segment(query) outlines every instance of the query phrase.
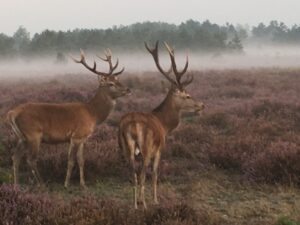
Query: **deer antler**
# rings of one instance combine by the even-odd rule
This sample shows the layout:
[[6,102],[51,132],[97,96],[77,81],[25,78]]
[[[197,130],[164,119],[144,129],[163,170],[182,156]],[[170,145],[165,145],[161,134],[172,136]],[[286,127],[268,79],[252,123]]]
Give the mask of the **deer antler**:
[[96,68],[97,66],[95,61],[94,60],[93,67],[91,67],[87,64],[85,59],[85,55],[82,49],[80,49],[80,56],[81,56],[80,60],[78,60],[71,56],[74,62],[79,63],[80,63],[86,67],[87,69],[96,74],[100,76],[108,77],[109,75],[113,75],[115,76],[121,74],[124,70],[125,68],[123,67],[119,72],[113,73],[116,68],[117,68],[118,64],[118,59],[114,66],[112,66],[111,57],[111,52],[109,49],[105,51],[105,54],[106,58],[104,59],[98,56],[100,58],[103,60],[108,62],[110,68],[108,73],[97,71]]
[[[182,82],[181,81],[182,76],[186,73],[188,66],[188,55],[186,55],[186,63],[182,71],[180,73],[177,69],[177,66],[175,60],[175,58],[174,49],[167,44],[167,42],[164,42],[165,45],[167,49],[168,50],[172,65],[173,71],[175,75],[177,83],[182,86],[186,83],[186,81]],[[188,84],[191,82],[192,82],[193,78],[189,78],[189,80],[191,80]]]
[[153,49],[150,48],[146,42],[144,42],[145,46],[148,51],[152,56],[158,69],[172,84],[177,85],[176,83],[169,75],[172,71],[172,64],[169,70],[168,71],[164,71],[160,65],[159,63],[158,50],[158,46],[159,42],[157,40],[155,46]]
[[104,61],[108,62],[109,66],[109,74],[117,76],[115,75],[117,75],[121,74],[124,70],[125,69],[124,67],[118,72],[113,73],[118,66],[119,62],[119,61],[118,57],[114,66],[112,64],[112,53],[110,49],[108,48],[107,48],[104,53],[105,54],[105,58],[102,57],[97,55],[97,57]]
[[[167,72],[162,69],[159,63],[158,50],[158,46],[159,42],[157,41],[155,45],[155,48],[151,49],[149,47],[145,41],[145,46],[152,56],[159,71],[173,84],[179,88],[183,88],[189,84],[193,81],[193,75],[188,75],[187,79],[183,81],[181,81],[182,76],[185,74],[188,68],[188,56],[186,56],[186,63],[182,71],[178,71],[175,59],[174,49],[172,48],[165,42],[164,43],[168,51],[171,61],[171,66],[169,70]],[[169,75],[173,70],[176,80],[172,79]]]

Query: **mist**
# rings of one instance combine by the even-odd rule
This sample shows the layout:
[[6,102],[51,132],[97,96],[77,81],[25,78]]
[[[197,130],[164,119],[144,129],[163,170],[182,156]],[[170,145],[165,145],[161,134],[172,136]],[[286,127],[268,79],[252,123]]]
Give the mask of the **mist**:
[[[211,70],[234,69],[240,69],[263,68],[271,67],[282,68],[293,68],[300,67],[300,46],[278,47],[260,47],[249,46],[244,49],[243,53],[238,54],[218,53],[205,53],[197,51],[188,50],[185,52],[181,51],[175,52],[177,64],[179,68],[184,66],[187,53],[189,60],[189,71],[198,70]],[[56,62],[56,56],[48,56],[37,58],[24,57],[12,60],[5,60],[0,62],[0,78],[19,77],[27,78],[36,77],[45,77],[54,76],[62,74],[89,73],[82,65],[73,62],[69,55],[79,59],[81,54],[79,52],[70,52],[66,57],[66,63],[60,64]],[[119,59],[119,70],[124,66],[127,73],[142,73],[146,71],[157,71],[152,58],[146,50],[143,52],[130,53],[124,52],[119,52],[113,53],[113,60]],[[96,57],[96,55],[101,55],[101,52],[95,52],[85,51],[87,61],[91,66],[95,58],[97,65],[97,69],[104,72],[108,70],[107,64]],[[170,64],[169,57],[166,50],[160,47],[160,60],[161,64],[164,68],[168,68]]]

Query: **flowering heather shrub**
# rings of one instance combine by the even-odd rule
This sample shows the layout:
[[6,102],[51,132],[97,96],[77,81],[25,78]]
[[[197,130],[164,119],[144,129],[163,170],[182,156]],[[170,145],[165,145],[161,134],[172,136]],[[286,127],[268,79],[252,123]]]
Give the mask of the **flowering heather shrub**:
[[254,92],[250,89],[246,87],[247,88],[241,86],[237,87],[228,87],[224,88],[224,91],[222,88],[222,91],[218,92],[218,95],[221,97],[232,98],[241,99],[245,99],[252,98],[254,94]]
[[101,224],[110,225],[141,225],[139,224],[156,225],[174,224],[181,225],[189,225],[208,224],[209,220],[208,216],[203,212],[202,214],[198,213],[193,209],[184,203],[174,202],[157,207],[151,208],[145,212],[132,209],[122,203],[100,199],[93,195],[86,195],[75,197],[71,199],[55,196],[51,196],[47,194],[33,194],[25,190],[15,189],[9,185],[0,185],[0,212],[1,224],[40,225],[40,224],[55,225],[57,224],[64,225],[74,224],[79,225]]
[[[95,181],[97,177],[120,176],[126,172],[123,167],[124,166],[120,161],[120,157],[119,148],[117,142],[117,129],[104,125],[100,126],[102,127],[98,127],[96,131],[91,138],[85,145],[84,158],[85,156],[85,168],[87,180]],[[38,165],[42,175],[46,180],[51,181],[63,182],[66,174],[67,162],[67,151],[68,147],[65,143],[64,145],[42,145],[41,150],[44,154],[40,154],[39,165]],[[77,165],[76,165],[72,174],[75,183],[79,181],[79,171]]]
[[264,139],[259,136],[255,136],[249,135],[250,136],[235,137],[237,136],[225,137],[219,137],[215,140],[214,145],[209,151],[210,161],[220,167],[227,169],[236,169],[240,170],[244,162],[246,161],[258,152],[263,151],[266,144]]
[[17,142],[16,138],[15,137],[12,133],[11,128],[8,126],[7,125],[3,126],[0,125],[0,146],[1,144],[0,150],[1,148],[0,155],[0,166],[6,168],[10,167],[11,163],[11,155],[14,147],[16,146]]
[[213,142],[213,137],[211,132],[203,127],[198,125],[188,124],[182,124],[168,139],[166,150],[168,156],[168,153],[171,162],[174,157],[181,159],[190,159],[190,161],[197,160],[200,167],[199,162],[204,163],[207,161],[207,151]]
[[252,110],[254,116],[257,117],[264,117],[271,120],[274,119],[291,119],[291,116],[292,118],[294,111],[296,114],[299,109],[299,107],[298,107],[280,102],[263,101],[262,103],[254,106]]
[[300,145],[295,143],[286,142],[280,141],[276,141],[278,142],[273,142],[263,151],[258,152],[256,156],[251,160],[244,163],[243,168],[247,177],[252,180],[257,181],[261,181],[274,183],[278,183],[278,182],[290,184],[292,183],[296,184],[300,184],[300,176],[299,178],[300,170],[300,165],[299,161],[300,157]]
[[[277,182],[288,183],[292,182],[299,183],[300,174],[296,162],[300,162],[300,157],[298,153],[300,130],[300,71],[292,69],[254,69],[250,70],[193,71],[195,79],[193,83],[187,87],[190,94],[196,99],[202,100],[206,106],[203,115],[183,118],[181,125],[167,138],[167,145],[162,157],[160,177],[168,179],[178,176],[185,176],[188,171],[198,171],[213,165],[227,169],[235,169],[249,179],[257,181]],[[98,127],[85,146],[85,153],[86,163],[85,170],[88,182],[93,182],[99,177],[128,177],[128,166],[121,162],[117,138],[117,128],[118,122],[123,114],[133,111],[149,111],[159,104],[166,94],[162,93],[161,77],[155,73],[144,73],[142,74],[128,74],[122,78],[123,82],[131,88],[133,92],[132,96],[120,99],[116,105],[116,109],[103,124]],[[0,82],[0,141],[3,147],[0,151],[0,166],[9,171],[11,167],[11,155],[16,142],[10,128],[4,124],[5,113],[11,108],[21,103],[31,101],[61,102],[78,101],[85,101],[92,96],[97,87],[97,82],[94,77],[86,74],[65,74],[49,79],[43,78],[32,81],[27,79]],[[62,183],[65,176],[67,164],[67,145],[50,146],[42,144],[38,165],[44,179],[49,182],[56,181]],[[78,182],[78,170],[76,165],[73,175],[74,182]],[[26,172],[27,166],[21,166],[21,170]],[[24,159],[21,164],[26,164]]]
[[201,117],[201,122],[202,124],[218,130],[227,131],[229,131],[232,127],[232,125],[227,114],[219,112],[215,112],[217,113],[214,113],[203,115],[202,119]]
[[[64,181],[65,175],[66,177],[67,161],[67,152],[68,146],[66,145],[48,146],[50,145],[41,145],[41,153],[39,156],[38,164],[39,172],[40,172],[42,177],[45,181],[46,182],[60,182]],[[28,169],[27,165],[26,160],[22,160],[24,169]],[[77,174],[77,170],[74,169],[74,174]]]
[[46,224],[50,218],[54,218],[51,212],[53,209],[53,205],[48,197],[40,196],[36,196],[32,194],[29,194],[25,192],[21,192],[19,188],[15,190],[12,186],[8,185],[0,185],[0,212],[1,224],[29,224],[27,225],[36,224]]

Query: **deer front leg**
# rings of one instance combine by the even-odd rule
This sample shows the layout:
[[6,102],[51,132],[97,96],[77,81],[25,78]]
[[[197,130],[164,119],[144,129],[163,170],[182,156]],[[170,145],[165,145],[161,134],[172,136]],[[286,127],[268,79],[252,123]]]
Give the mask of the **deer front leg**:
[[161,153],[159,152],[161,151],[158,151],[155,156],[153,166],[153,196],[154,200],[153,198],[155,204],[158,204],[159,203],[157,197],[157,184],[158,172],[158,168],[160,160]]
[[73,167],[74,167],[74,154],[75,156],[74,149],[74,144],[71,140],[70,146],[69,144],[68,155],[68,163],[67,172],[65,180],[64,186],[66,189],[69,185],[71,175]]
[[37,182],[38,186],[39,186],[43,185],[43,181],[38,170],[37,165],[37,158],[39,150],[40,141],[39,137],[35,138],[34,138],[29,141],[28,142],[28,149],[27,162],[31,169],[31,171],[34,177]]
[[84,148],[82,147],[84,147],[84,143],[80,143],[79,148],[77,152],[77,161],[79,166],[80,174],[80,183],[81,187],[86,188],[85,180],[84,175],[84,159],[83,152]]
[[31,169],[31,171],[38,185],[38,186],[42,186],[43,185],[43,181],[37,167],[37,156],[35,155],[29,154],[27,158],[27,162]]

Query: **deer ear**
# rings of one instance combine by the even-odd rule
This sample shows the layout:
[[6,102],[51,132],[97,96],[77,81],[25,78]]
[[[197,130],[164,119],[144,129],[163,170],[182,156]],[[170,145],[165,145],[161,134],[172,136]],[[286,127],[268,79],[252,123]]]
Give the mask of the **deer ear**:
[[161,93],[165,93],[164,94],[168,93],[171,88],[172,90],[172,85],[173,87],[172,83],[171,86],[169,82],[165,82],[163,79],[161,82]]
[[170,88],[170,90],[173,90],[175,92],[179,92],[180,89],[179,89],[177,85],[173,84],[172,84]]
[[106,81],[106,78],[104,77],[102,77],[98,79],[99,83],[99,86],[101,86],[105,85]]

